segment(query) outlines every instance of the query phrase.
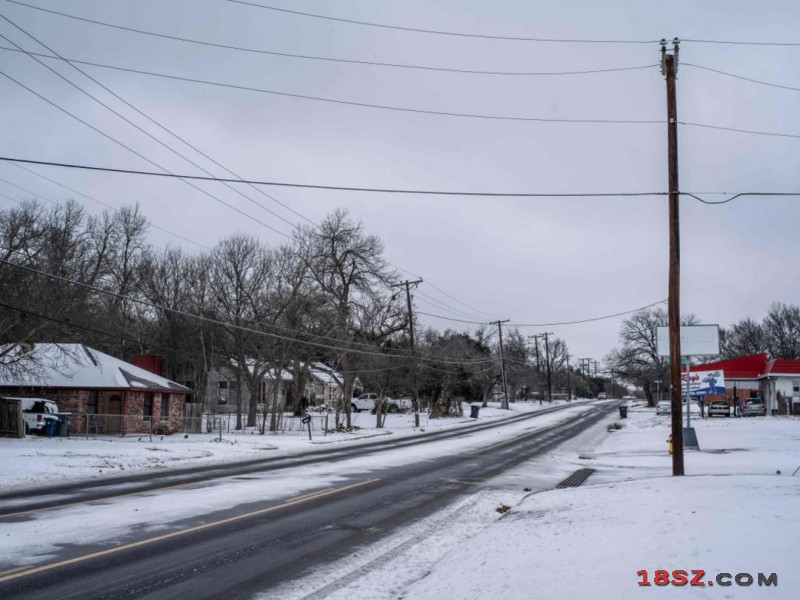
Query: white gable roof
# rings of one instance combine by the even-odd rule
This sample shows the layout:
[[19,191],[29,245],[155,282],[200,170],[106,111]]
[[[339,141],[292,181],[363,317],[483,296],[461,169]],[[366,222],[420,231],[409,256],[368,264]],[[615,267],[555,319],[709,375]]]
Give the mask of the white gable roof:
[[9,387],[56,387],[91,389],[112,389],[159,390],[183,393],[192,392],[189,388],[109,355],[81,344],[64,344],[44,343],[35,345],[31,352],[33,368],[28,374],[0,375],[0,386]]

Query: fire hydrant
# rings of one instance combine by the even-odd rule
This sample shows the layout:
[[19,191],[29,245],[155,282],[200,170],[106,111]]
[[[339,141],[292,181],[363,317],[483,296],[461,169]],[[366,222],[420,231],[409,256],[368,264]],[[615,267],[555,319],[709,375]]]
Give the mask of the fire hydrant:
[[673,442],[672,435],[670,434],[667,439],[669,455],[673,453]]

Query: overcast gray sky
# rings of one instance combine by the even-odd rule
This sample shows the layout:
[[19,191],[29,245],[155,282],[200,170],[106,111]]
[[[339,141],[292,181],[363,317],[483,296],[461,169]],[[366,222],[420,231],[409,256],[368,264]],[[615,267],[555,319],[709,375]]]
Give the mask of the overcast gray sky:
[[[89,66],[80,67],[125,100],[244,178],[341,186],[444,190],[552,193],[660,192],[667,191],[665,93],[657,43],[550,43],[436,35],[319,19],[218,0],[22,0],[32,5],[121,26],[214,43],[283,53],[477,71],[565,72],[651,66],[645,69],[578,75],[480,75],[291,58],[200,46],[91,24],[0,0],[0,13],[65,58],[300,95],[433,111],[533,118],[655,121],[659,123],[571,123],[481,119],[380,110],[199,84]],[[667,198],[486,198],[419,196],[277,188],[261,189],[313,222],[342,206],[385,242],[388,260],[425,280],[415,298],[416,310],[468,321],[507,319],[519,324],[572,321],[621,312],[667,298]],[[789,137],[754,135],[683,124],[679,129],[681,190],[691,192],[800,192],[800,47],[683,42],[680,51],[678,117],[683,122],[793,135]],[[670,39],[800,43],[800,5],[794,0],[762,2],[721,0],[688,1],[356,0],[253,0],[274,7],[403,27],[509,37],[639,41]],[[800,302],[800,198],[744,198],[716,207],[681,198],[681,309],[724,326],[748,316],[761,319],[772,301]],[[38,172],[113,206],[138,201],[151,222],[207,246],[236,231],[253,232],[272,245],[287,238],[177,180],[34,167]],[[7,79],[0,76],[0,154],[11,157],[153,171],[157,168]],[[182,174],[204,174],[124,122],[24,54],[1,51],[0,71],[167,169]],[[621,317],[588,324],[522,329],[527,335],[547,330],[566,340],[574,356],[600,359],[617,344]],[[68,65],[47,59],[46,63],[218,177],[228,174],[153,125]],[[284,221],[217,183],[198,186],[286,235],[303,219],[261,194],[240,186],[253,201],[282,216]],[[0,176],[49,200],[60,201],[76,195],[3,162]],[[48,52],[7,21],[0,19],[0,34],[31,52]],[[189,244],[154,229],[151,240],[156,246]],[[463,330],[468,324],[422,316],[422,323]],[[765,86],[698,68],[704,67],[797,89]],[[19,200],[31,195],[0,181],[0,193]],[[103,207],[77,196],[92,213]],[[14,203],[0,195],[1,208]]]

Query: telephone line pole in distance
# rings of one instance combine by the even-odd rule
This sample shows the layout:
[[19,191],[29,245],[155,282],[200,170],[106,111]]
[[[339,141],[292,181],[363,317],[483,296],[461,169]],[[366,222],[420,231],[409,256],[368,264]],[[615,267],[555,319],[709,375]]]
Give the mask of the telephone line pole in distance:
[[411,299],[411,286],[415,286],[423,282],[422,278],[414,281],[407,280],[401,283],[392,285],[391,287],[404,287],[406,292],[407,309],[412,360],[412,375],[414,394],[413,400],[414,422],[415,428],[420,426],[418,381],[417,370],[417,360],[415,347],[414,326]]

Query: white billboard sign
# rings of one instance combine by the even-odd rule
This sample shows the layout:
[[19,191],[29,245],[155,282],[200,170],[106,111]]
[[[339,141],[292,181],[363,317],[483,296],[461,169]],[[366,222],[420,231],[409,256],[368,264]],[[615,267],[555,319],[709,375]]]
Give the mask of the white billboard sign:
[[[680,326],[680,350],[681,356],[710,356],[719,354],[719,325],[714,325]],[[669,356],[669,327],[657,327],[657,351],[659,356]]]
[[[715,370],[711,371],[705,370],[698,371],[691,371],[688,373],[689,381],[689,395],[697,397],[713,394],[725,395],[726,391],[725,387],[724,370]],[[681,372],[682,394],[685,394],[687,377],[687,371]]]

